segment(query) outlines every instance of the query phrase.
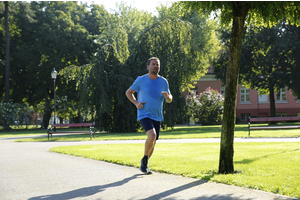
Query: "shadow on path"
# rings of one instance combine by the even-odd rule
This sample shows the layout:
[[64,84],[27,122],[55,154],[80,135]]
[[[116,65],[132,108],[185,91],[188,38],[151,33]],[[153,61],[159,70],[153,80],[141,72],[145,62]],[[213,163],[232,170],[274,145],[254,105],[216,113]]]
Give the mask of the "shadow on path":
[[46,195],[35,197],[29,198],[29,200],[39,200],[44,199],[42,200],[49,199],[64,199],[64,200],[77,198],[80,197],[86,197],[91,196],[97,193],[104,191],[106,188],[117,187],[125,184],[132,180],[137,179],[135,178],[140,178],[140,176],[144,176],[144,174],[137,174],[130,177],[129,177],[117,182],[104,185],[95,186],[82,188],[74,190],[59,194],[54,194]]
[[156,194],[147,198],[143,199],[145,200],[149,200],[160,199],[176,193],[192,188],[200,185],[204,183],[206,183],[206,181],[202,180],[199,180],[192,182],[188,184],[180,186],[176,188],[171,189],[158,194]]
[[[88,197],[101,192],[108,188],[116,187],[121,186],[136,178],[140,178],[146,175],[142,174],[137,174],[130,177],[129,177],[117,182],[104,185],[95,186],[82,188],[74,190],[59,194],[52,194],[35,197],[29,198],[29,200],[38,200],[57,199],[64,199],[64,200],[77,198],[84,197]],[[171,189],[158,194],[156,194],[147,198],[144,199],[146,200],[154,200],[164,198],[176,193],[198,186],[207,182],[203,180],[198,180],[188,184],[180,186],[176,188]],[[212,199],[224,199],[224,196],[216,196]],[[207,197],[201,197],[201,199],[207,199]],[[168,198],[171,199],[173,198]],[[198,199],[200,198],[195,198]]]

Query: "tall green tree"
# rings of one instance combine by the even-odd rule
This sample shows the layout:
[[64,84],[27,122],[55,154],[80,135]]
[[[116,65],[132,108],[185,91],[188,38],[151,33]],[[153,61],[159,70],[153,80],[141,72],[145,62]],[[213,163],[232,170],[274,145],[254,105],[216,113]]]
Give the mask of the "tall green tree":
[[[61,72],[66,76],[76,80],[81,101],[83,105],[87,105],[89,110],[95,110],[97,119],[100,123],[100,127],[106,130],[127,132],[130,131],[136,131],[138,127],[136,120],[136,110],[124,94],[128,88],[138,76],[147,73],[146,62],[152,56],[156,56],[160,58],[162,67],[160,73],[169,80],[170,88],[174,99],[171,106],[165,105],[165,119],[164,126],[173,126],[177,121],[181,122],[186,113],[185,106],[185,100],[182,94],[182,90],[188,87],[190,83],[205,73],[209,63],[209,58],[216,54],[218,47],[216,41],[213,22],[208,22],[196,12],[185,18],[178,18],[171,15],[156,19],[155,23],[147,25],[141,27],[137,22],[132,23],[138,28],[128,24],[129,19],[123,20],[131,11],[124,7],[125,11],[119,11],[117,15],[106,15],[104,18],[108,24],[103,24],[103,32],[95,38],[99,48],[94,60],[89,64],[70,68],[66,68]],[[140,32],[138,38],[132,30]]]
[[70,81],[75,80],[77,86],[78,94],[81,103],[80,106],[86,110],[89,110],[96,113],[96,121],[98,126],[102,129],[113,132],[129,132],[136,131],[137,127],[136,128],[135,114],[124,94],[129,85],[133,80],[129,73],[131,68],[124,65],[129,55],[127,34],[125,29],[120,24],[119,18],[111,13],[103,16],[105,23],[101,27],[102,31],[100,35],[95,36],[95,42],[97,42],[98,50],[94,58],[87,65],[67,67],[60,72]]
[[[33,106],[43,101],[46,109],[44,118],[46,127],[51,114],[53,101],[53,81],[50,74],[54,67],[58,71],[66,66],[74,64],[80,65],[85,63],[94,56],[96,49],[93,39],[82,25],[76,21],[78,15],[72,15],[77,9],[79,5],[75,2],[33,2],[29,3],[15,2],[16,11],[14,16],[14,26],[17,31],[11,38],[11,64],[12,68],[11,73],[11,80],[12,85],[11,90],[11,99],[15,102],[26,102]],[[76,89],[76,85],[70,81],[67,85],[65,80],[58,76],[57,81],[57,92],[58,96],[69,96],[68,100],[75,104],[80,101],[74,93]],[[84,12],[88,13],[87,6],[82,6],[80,15],[84,16]],[[32,10],[33,14],[28,15],[28,7]]]
[[226,78],[225,100],[224,105],[223,123],[222,126],[220,150],[219,167],[219,173],[234,173],[233,157],[234,153],[233,142],[234,138],[236,98],[241,56],[243,31],[246,20],[248,24],[255,23],[274,24],[281,20],[285,17],[293,23],[300,23],[298,16],[300,2],[250,2],[246,1],[242,2],[215,2],[211,1],[207,2],[196,1],[194,2],[181,2],[182,6],[189,10],[196,10],[210,14],[211,12],[220,13],[220,22],[227,25],[231,22],[232,23],[231,27],[232,29],[230,41],[228,64]]
[[[161,70],[160,74],[165,77],[169,81],[170,89],[174,98],[171,104],[165,104],[164,112],[164,125],[172,127],[176,122],[180,123],[186,119],[186,104],[182,91],[190,87],[190,83],[198,79],[205,74],[207,69],[210,64],[210,58],[212,58],[218,53],[218,45],[215,33],[215,25],[212,21],[207,21],[204,17],[195,12],[185,15],[180,11],[180,7],[178,5],[174,5],[174,7],[167,9],[166,7],[159,10],[160,15],[157,22],[155,23],[148,29],[143,32],[140,37],[136,52],[138,53],[132,57],[135,63],[136,63],[144,68],[144,74],[146,71],[145,60],[152,56],[159,57],[161,62]],[[179,15],[175,17],[174,12]]]
[[[294,57],[293,52],[297,47],[296,33],[291,38],[290,34],[295,32],[297,28],[290,25],[289,26],[285,20],[275,26],[271,27],[256,27],[250,26],[246,32],[243,44],[240,71],[239,82],[252,88],[258,90],[260,94],[268,94],[270,97],[270,110],[271,116],[275,117],[276,113],[275,100],[274,96],[275,92],[280,93],[280,89],[290,84],[290,82],[296,83],[298,79],[292,74],[297,74],[299,70],[295,66],[294,60],[299,56]],[[228,57],[228,52],[225,48],[217,62],[215,63],[214,68],[217,78],[225,82],[226,69],[224,66]],[[225,40],[227,34],[223,34]]]
[[[14,77],[13,77],[12,73],[14,73],[13,64],[12,60],[13,62],[14,56],[9,52],[13,52],[15,49],[14,38],[19,37],[22,31],[18,25],[18,21],[22,18],[22,22],[26,24],[26,21],[30,21],[32,18],[32,13],[29,7],[29,4],[25,2],[0,2],[0,18],[1,22],[0,29],[1,39],[2,39],[0,49],[0,55],[3,60],[1,60],[1,64],[5,65],[5,69],[1,67],[1,72],[2,72],[0,78],[0,85],[3,87],[0,87],[1,99],[8,101],[14,101],[12,96],[13,90],[13,82]],[[23,16],[20,18],[21,14]],[[5,58],[5,63],[3,62]]]
[[140,11],[136,8],[126,5],[126,3],[122,2],[119,5],[117,2],[116,7],[117,7],[114,13],[119,19],[119,21],[122,26],[126,31],[128,39],[128,46],[129,52],[133,53],[132,51],[138,40],[139,36],[145,29],[150,27],[154,22],[155,18],[151,13],[144,11]]
[[253,28],[251,29],[247,39],[245,42],[243,50],[243,60],[241,70],[242,79],[249,84],[251,88],[257,89],[261,94],[269,94],[270,100],[270,110],[271,116],[276,117],[275,97],[274,96],[275,92],[280,93],[280,89],[285,87],[291,80],[292,68],[293,70],[292,64],[288,59],[292,59],[290,53],[291,53],[293,44],[285,40],[285,21],[284,21],[276,26],[270,27],[260,28],[259,32]]
[[291,89],[293,95],[297,97],[297,99],[300,99],[300,81],[299,83],[300,72],[299,68],[300,64],[300,56],[299,58],[300,52],[300,27],[295,25],[287,24],[284,29],[284,35],[286,43],[291,45],[291,50],[288,55],[289,57],[287,61],[292,64],[290,70],[293,72],[288,74],[291,76],[290,79],[286,84],[287,85],[289,89]]
[[8,1],[5,1],[5,30],[6,46],[5,53],[6,51],[5,62],[5,102],[9,103],[9,65],[10,53],[9,55],[10,49],[10,42],[9,25],[9,10]]

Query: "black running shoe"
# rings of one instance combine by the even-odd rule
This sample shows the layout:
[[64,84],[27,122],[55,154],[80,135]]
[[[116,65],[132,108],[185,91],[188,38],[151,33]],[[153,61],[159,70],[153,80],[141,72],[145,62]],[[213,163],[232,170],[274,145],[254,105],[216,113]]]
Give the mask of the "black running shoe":
[[147,170],[146,174],[152,174],[152,172],[147,166],[146,170]]
[[144,173],[148,173],[148,171],[150,171],[147,166],[148,162],[148,159],[144,158],[141,160],[140,171]]

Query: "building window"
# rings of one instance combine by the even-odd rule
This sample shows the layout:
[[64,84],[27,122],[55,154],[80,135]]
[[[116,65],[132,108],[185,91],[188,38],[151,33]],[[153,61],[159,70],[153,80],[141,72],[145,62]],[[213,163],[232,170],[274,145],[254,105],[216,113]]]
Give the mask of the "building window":
[[241,121],[247,121],[250,116],[250,113],[242,113],[241,116]]
[[268,101],[268,95],[259,95],[259,103],[267,103]]
[[250,103],[250,88],[240,87],[240,103]]
[[286,101],[286,88],[281,88],[279,93],[276,93],[276,101]]
[[220,91],[221,95],[225,96],[225,87],[227,87],[223,85],[220,87]]
[[286,117],[287,115],[287,113],[276,113],[276,117]]

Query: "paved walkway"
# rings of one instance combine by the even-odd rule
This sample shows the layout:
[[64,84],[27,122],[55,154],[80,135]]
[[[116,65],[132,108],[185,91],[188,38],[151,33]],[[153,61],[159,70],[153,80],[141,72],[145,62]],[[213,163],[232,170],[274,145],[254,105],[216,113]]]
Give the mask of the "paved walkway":
[[[75,199],[124,200],[149,199],[154,200],[161,199],[176,200],[197,199],[202,200],[206,199],[221,200],[235,200],[239,199],[246,200],[254,199],[261,200],[278,200],[295,199],[288,197],[250,189],[204,181],[196,179],[154,172],[152,175],[143,175],[137,168],[129,167],[78,157],[54,153],[48,151],[51,147],[58,146],[85,144],[120,143],[129,142],[136,143],[145,142],[140,140],[128,141],[98,141],[76,142],[28,142],[17,143],[10,139],[0,139],[0,200],[22,200],[27,199],[34,200],[51,199],[58,200]],[[168,142],[219,142],[219,139],[195,139],[191,140],[160,140],[159,143]],[[236,142],[259,141],[282,141],[278,139],[258,139],[246,138],[244,139],[236,139]],[[288,138],[283,141],[291,141],[300,142],[300,138]]]

